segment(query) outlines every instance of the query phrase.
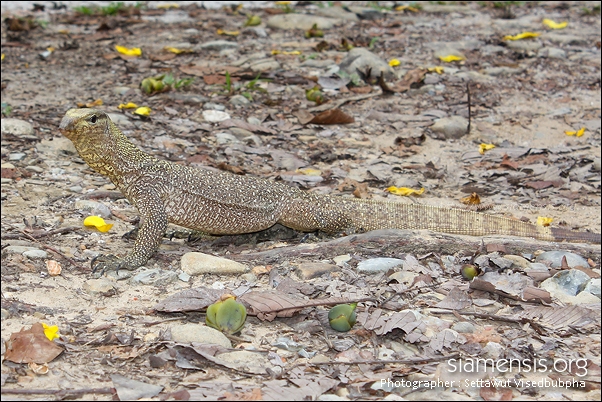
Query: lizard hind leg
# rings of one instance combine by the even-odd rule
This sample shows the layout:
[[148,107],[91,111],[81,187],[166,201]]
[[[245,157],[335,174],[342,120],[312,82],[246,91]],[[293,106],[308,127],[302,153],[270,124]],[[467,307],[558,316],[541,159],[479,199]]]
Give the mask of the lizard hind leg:
[[314,204],[305,200],[299,199],[295,199],[285,207],[278,222],[283,225],[296,230],[305,232],[322,231],[330,234],[342,232],[352,226],[352,221],[346,214],[341,211],[329,208],[321,208]]

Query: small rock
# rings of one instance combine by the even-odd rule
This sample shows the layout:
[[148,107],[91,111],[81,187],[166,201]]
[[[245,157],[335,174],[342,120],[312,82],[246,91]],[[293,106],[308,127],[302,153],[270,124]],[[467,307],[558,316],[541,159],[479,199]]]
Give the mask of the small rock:
[[38,259],[44,259],[48,258],[48,254],[46,251],[42,250],[30,250],[22,253],[22,255],[28,258],[33,260]]
[[9,134],[18,137],[26,139],[39,139],[35,136],[33,126],[29,122],[22,120],[14,118],[6,118],[1,120],[0,124],[1,126],[1,134]]
[[450,329],[454,330],[459,333],[474,333],[476,329],[474,325],[472,323],[468,322],[456,322]]
[[510,268],[513,264],[514,263],[511,259],[507,259],[502,257],[498,257],[492,256],[490,259],[491,262],[495,264],[498,268],[502,269],[506,269]]
[[250,101],[245,96],[241,95],[234,95],[229,101],[232,105],[239,106],[246,106],[250,104]]
[[129,280],[132,285],[146,285],[163,286],[173,282],[177,279],[178,276],[176,272],[167,270],[163,270],[156,268],[144,270],[138,273]]
[[102,278],[94,279],[87,280],[82,286],[83,290],[90,294],[97,294],[110,295],[116,293],[116,289],[113,281],[107,278],[103,277]]
[[239,350],[231,352],[223,353],[219,354],[218,358],[234,366],[243,371],[258,374],[263,374],[266,372],[266,368],[272,368],[273,366],[267,358],[267,357],[260,353],[244,350]]
[[254,60],[249,66],[253,72],[261,72],[280,69],[281,67],[280,63],[274,59],[270,58],[268,59]]
[[39,249],[35,247],[13,245],[15,246],[8,246],[3,249],[2,248],[2,253],[13,254],[22,254],[25,252],[30,251],[34,251],[39,250]]
[[340,19],[347,21],[352,21],[356,22],[359,21],[358,15],[354,12],[350,12],[344,9],[340,6],[336,6],[319,8],[315,12],[319,15],[325,17]]
[[226,107],[224,105],[211,102],[208,102],[203,105],[203,109],[206,110],[212,110],[225,111],[226,109]]
[[183,255],[181,261],[181,266],[183,271],[192,276],[207,273],[214,274],[229,275],[242,274],[248,271],[247,267],[240,263],[234,261],[197,252],[190,252]]
[[295,14],[291,13],[289,14],[281,14],[272,16],[267,22],[267,27],[274,29],[292,30],[297,29],[308,30],[312,28],[315,23],[318,29],[332,29],[338,21],[336,19],[306,14]]
[[301,279],[306,280],[316,278],[328,273],[340,270],[340,267],[331,264],[323,263],[301,263],[296,270],[297,276],[298,274]]
[[545,58],[562,59],[566,58],[566,52],[562,49],[550,47],[547,47],[540,49],[538,53],[538,57]]
[[215,133],[215,137],[217,142],[219,145],[223,145],[233,143],[239,143],[241,142],[237,137],[230,133],[226,132],[222,132],[218,133]]
[[240,278],[246,281],[250,284],[256,283],[257,281],[257,277],[254,273],[250,272],[241,275]]
[[362,261],[358,264],[357,269],[360,272],[369,274],[373,274],[381,272],[385,272],[404,263],[404,260],[400,259],[392,258],[375,258]]
[[380,75],[382,71],[385,79],[394,79],[395,75],[393,70],[387,62],[365,48],[356,47],[350,50],[345,58],[339,63],[339,68],[350,75],[357,74],[357,70],[364,72],[369,68],[371,69],[371,77],[377,79]]
[[543,45],[538,41],[530,41],[519,40],[515,41],[506,41],[506,45],[509,49],[520,52],[535,52],[539,50]]
[[589,44],[586,37],[562,33],[546,32],[541,37],[545,39],[554,42],[569,45],[584,46],[588,46]]
[[528,267],[524,269],[524,273],[535,280],[535,281],[540,282],[547,279],[551,277],[550,269],[544,264],[540,263],[528,263]]
[[590,280],[590,281],[585,287],[582,292],[588,292],[599,298],[602,298],[601,293],[601,279],[599,278],[594,278]]
[[125,95],[130,89],[129,87],[125,86],[118,86],[113,88],[113,92],[117,95]]
[[546,287],[552,282],[556,283],[560,289],[561,289],[568,295],[574,296],[581,292],[586,286],[590,279],[589,275],[582,271],[574,269],[569,270],[563,270],[554,275],[553,277],[545,281],[541,285],[542,288]]
[[181,343],[190,343],[197,342],[195,343],[216,344],[228,348],[232,348],[232,345],[229,339],[221,332],[213,328],[200,324],[189,324],[175,325],[171,327],[172,340]]
[[72,142],[68,139],[64,137],[56,137],[51,140],[43,139],[35,146],[38,152],[46,156],[54,157],[61,154],[73,155],[77,155],[77,151],[74,146]]
[[19,161],[23,160],[26,156],[26,154],[24,153],[10,153],[8,156],[8,160],[11,161]]
[[566,261],[569,267],[573,268],[577,266],[585,267],[589,267],[587,260],[577,254],[566,251],[549,251],[541,254],[536,258],[537,262],[543,263],[553,268],[560,268],[562,265],[562,261],[563,257],[566,257]]
[[437,137],[439,139],[457,139],[467,134],[468,120],[463,117],[459,116],[452,116],[439,119],[430,128],[432,132],[438,134]]
[[221,122],[230,119],[231,117],[228,113],[216,110],[203,110],[202,115],[204,119],[208,122],[213,123]]
[[350,11],[351,11],[361,20],[375,20],[383,18],[383,12],[379,9],[368,7],[364,7],[349,5],[348,7]]
[[43,173],[45,170],[42,168],[38,166],[28,166],[24,168],[27,170],[36,173]]
[[86,213],[90,215],[100,216],[106,219],[111,216],[111,212],[109,208],[102,203],[96,201],[88,200],[77,200],[75,203],[75,208]]
[[238,43],[230,41],[222,40],[218,40],[212,41],[196,45],[194,48],[195,51],[205,51],[207,50],[220,51],[228,49],[234,49],[239,47]]
[[178,279],[184,282],[189,282],[191,277],[191,276],[184,272],[182,272],[178,275]]
[[497,76],[507,76],[519,74],[523,72],[524,72],[525,68],[515,68],[503,66],[501,67],[492,67],[484,69],[481,72],[484,74],[496,77]]
[[195,105],[206,102],[210,99],[201,95],[195,94],[191,94],[176,92],[169,92],[168,97],[173,100],[182,102],[186,104]]
[[478,356],[487,359],[491,359],[495,360],[499,358],[504,351],[504,347],[501,344],[494,342],[489,341],[486,345],[482,350],[480,356]]
[[530,263],[528,260],[521,256],[515,255],[504,255],[503,257],[508,260],[512,261],[512,268],[518,268],[523,269],[528,268]]
[[337,266],[344,266],[344,264],[348,262],[353,258],[348,254],[344,254],[346,255],[340,255],[333,258],[333,260]]

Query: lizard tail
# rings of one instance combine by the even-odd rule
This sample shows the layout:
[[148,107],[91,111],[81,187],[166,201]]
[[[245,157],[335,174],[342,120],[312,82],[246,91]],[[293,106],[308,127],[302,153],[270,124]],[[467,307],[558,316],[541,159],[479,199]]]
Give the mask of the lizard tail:
[[366,231],[387,228],[410,229],[420,230],[425,229],[437,232],[475,236],[498,235],[506,235],[535,238],[539,240],[559,242],[563,241],[601,244],[601,233],[579,232],[558,228],[541,226],[515,219],[461,209],[414,204],[353,199],[346,199],[342,206],[350,222],[351,228],[360,231]]

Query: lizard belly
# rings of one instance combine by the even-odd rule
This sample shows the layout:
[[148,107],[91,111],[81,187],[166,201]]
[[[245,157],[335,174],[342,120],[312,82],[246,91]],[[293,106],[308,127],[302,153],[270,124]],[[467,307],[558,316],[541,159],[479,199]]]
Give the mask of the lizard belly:
[[168,200],[165,204],[169,222],[191,229],[200,231],[205,233],[218,235],[250,233],[269,228],[277,222],[279,215],[276,208],[256,208],[239,205],[231,205],[195,197],[194,201],[181,199],[177,200]]

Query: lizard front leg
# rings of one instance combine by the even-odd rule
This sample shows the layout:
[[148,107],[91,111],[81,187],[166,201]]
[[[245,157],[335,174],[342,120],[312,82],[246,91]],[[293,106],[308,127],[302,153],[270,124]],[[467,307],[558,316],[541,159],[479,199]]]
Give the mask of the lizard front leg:
[[160,198],[156,195],[149,194],[149,192],[144,192],[135,197],[137,207],[139,211],[141,220],[137,238],[136,238],[133,249],[126,257],[122,258],[117,257],[111,254],[101,255],[92,260],[92,268],[94,273],[99,271],[101,276],[105,272],[111,270],[117,271],[120,269],[133,270],[145,264],[157,249],[161,242],[164,233],[168,224],[168,220],[164,205]]

